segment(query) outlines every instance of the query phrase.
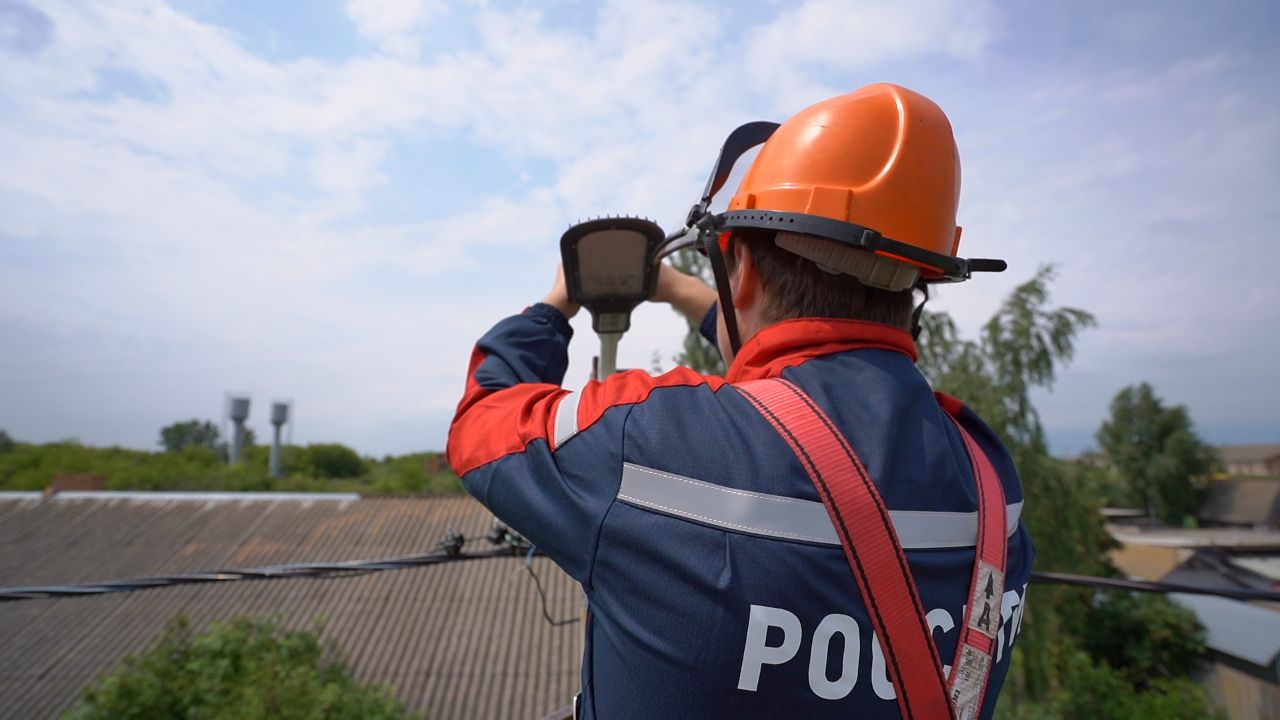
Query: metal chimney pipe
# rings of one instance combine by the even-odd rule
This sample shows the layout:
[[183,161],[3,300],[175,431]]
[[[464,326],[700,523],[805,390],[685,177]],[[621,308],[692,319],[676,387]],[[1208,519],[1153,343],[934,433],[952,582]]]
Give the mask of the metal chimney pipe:
[[273,428],[273,442],[270,455],[269,476],[277,479],[281,474],[281,428],[288,421],[289,411],[289,403],[277,402],[272,404],[271,421]]
[[250,408],[250,397],[233,397],[230,401],[230,416],[234,424],[229,461],[231,465],[237,464],[242,449],[244,438],[244,424],[248,417]]

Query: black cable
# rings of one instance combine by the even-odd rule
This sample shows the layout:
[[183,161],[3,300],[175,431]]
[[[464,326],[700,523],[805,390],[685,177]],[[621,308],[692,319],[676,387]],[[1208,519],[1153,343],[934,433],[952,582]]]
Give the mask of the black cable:
[[1032,582],[1044,584],[1059,584],[1109,589],[1145,592],[1195,594],[1224,597],[1239,600],[1259,600],[1280,602],[1280,591],[1257,589],[1208,588],[1182,584],[1077,575],[1064,573],[1044,572],[1037,573],[1033,572],[1030,577]]
[[114,593],[180,585],[260,579],[348,576],[378,571],[429,566],[448,562],[517,556],[518,550],[508,547],[484,551],[465,553],[452,550],[457,536],[449,536],[443,550],[435,553],[369,561],[300,563],[256,568],[222,570],[68,585],[0,588],[0,602],[28,599],[81,596]]
[[545,621],[553,627],[557,627],[579,622],[579,618],[575,617],[558,620],[553,619],[549,611],[547,597],[538,575],[533,569],[531,563],[526,562],[524,567],[533,581],[538,594],[541,600],[541,610]]
[[569,618],[561,620],[556,620],[551,616],[548,606],[548,600],[539,576],[532,566],[532,559],[538,552],[535,546],[529,543],[523,536],[495,518],[490,532],[487,538],[490,543],[498,545],[505,545],[518,552],[525,552],[524,567],[534,584],[541,602],[541,610],[544,620],[553,627],[557,627],[578,622],[578,618]]
[[[462,552],[460,541],[466,540],[452,531],[441,544],[442,550],[435,553],[369,561],[299,563],[246,569],[233,569],[67,585],[0,588],[0,602],[34,599],[106,594],[180,585],[262,579],[343,577],[379,571],[429,566],[450,562],[519,556],[537,552],[522,538],[503,526],[496,525],[488,540],[503,547],[480,552]],[[1129,591],[1191,594],[1224,597],[1243,601],[1252,600],[1280,602],[1280,591],[1248,588],[1209,588],[1183,584],[1120,579],[1052,572],[1032,572],[1029,581],[1039,584],[1057,584]],[[536,573],[526,564],[542,601],[544,618],[553,625],[570,624],[578,619],[554,620],[548,611],[545,591]]]

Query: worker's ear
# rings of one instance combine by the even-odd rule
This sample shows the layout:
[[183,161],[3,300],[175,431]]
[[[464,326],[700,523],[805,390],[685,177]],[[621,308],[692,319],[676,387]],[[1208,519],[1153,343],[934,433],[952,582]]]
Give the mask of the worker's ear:
[[735,307],[741,309],[748,309],[759,300],[761,292],[760,277],[748,244],[744,242],[734,241],[731,250],[734,257],[734,271],[731,277],[732,298]]

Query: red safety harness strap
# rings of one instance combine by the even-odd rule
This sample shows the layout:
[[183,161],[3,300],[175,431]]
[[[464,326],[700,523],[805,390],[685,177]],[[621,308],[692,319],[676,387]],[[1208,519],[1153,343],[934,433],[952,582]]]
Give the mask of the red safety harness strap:
[[804,466],[828,512],[885,655],[887,668],[903,718],[939,719],[951,716],[939,658],[904,554],[899,543],[886,507],[860,460],[824,413],[796,386],[779,378],[738,385],[738,390],[768,420]]
[[736,385],[739,391],[782,437],[804,467],[829,514],[886,659],[886,665],[903,718],[938,719],[953,717],[968,718],[981,706],[995,641],[990,629],[999,627],[999,605],[990,604],[1002,596],[1005,544],[1003,491],[990,462],[958,423],[980,488],[978,556],[969,597],[985,599],[984,614],[974,615],[975,601],[968,606],[949,686],[943,676],[942,667],[910,569],[887,510],[875,484],[851,446],[821,409],[797,386],[779,377]]
[[962,405],[955,399],[939,393],[938,400],[958,430],[970,459],[979,501],[977,543],[969,597],[948,685],[948,691],[955,719],[969,720],[980,712],[994,661],[998,632],[1001,625],[1000,617],[1007,557],[1007,512],[1002,484],[990,460],[958,420]]

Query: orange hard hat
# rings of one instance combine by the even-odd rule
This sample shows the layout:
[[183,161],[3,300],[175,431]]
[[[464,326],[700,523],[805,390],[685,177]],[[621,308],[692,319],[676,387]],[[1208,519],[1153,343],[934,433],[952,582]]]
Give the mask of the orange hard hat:
[[[869,286],[898,292],[927,283],[964,281],[974,272],[1001,272],[1007,268],[1004,260],[957,257],[961,229],[955,224],[960,188],[959,158],[950,123],[940,108],[926,97],[895,84],[875,84],[813,105],[781,124],[758,120],[738,127],[726,138],[699,201],[690,210],[684,228],[659,248],[659,258],[694,243],[707,254],[714,274],[731,347],[736,351],[740,348],[724,256],[735,232],[770,231],[777,246],[816,262],[824,270],[852,275]],[[735,162],[753,147],[764,144],[724,212],[712,215],[708,208],[729,177]]]
[[769,136],[717,224],[722,252],[734,230],[761,229],[777,231],[777,245],[810,259],[831,270],[849,273],[872,285],[899,291],[917,282],[964,279],[972,268],[956,258],[961,230],[955,223],[960,189],[960,164],[951,126],[943,111],[928,98],[895,84],[875,84],[813,105],[784,122]]

